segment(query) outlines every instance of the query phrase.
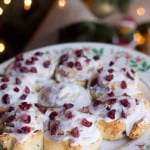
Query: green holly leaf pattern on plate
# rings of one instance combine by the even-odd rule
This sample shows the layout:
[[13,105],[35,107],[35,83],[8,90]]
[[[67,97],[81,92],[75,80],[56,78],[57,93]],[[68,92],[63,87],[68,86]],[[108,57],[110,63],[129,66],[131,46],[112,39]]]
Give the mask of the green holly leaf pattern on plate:
[[101,55],[102,57],[103,53],[104,49],[102,48],[99,49],[93,48],[92,51],[95,55],[100,57]]

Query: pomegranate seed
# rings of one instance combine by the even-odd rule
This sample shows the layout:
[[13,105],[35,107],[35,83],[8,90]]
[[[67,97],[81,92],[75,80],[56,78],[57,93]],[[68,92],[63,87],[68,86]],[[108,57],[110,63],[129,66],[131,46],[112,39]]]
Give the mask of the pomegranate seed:
[[109,118],[114,119],[115,119],[115,115],[116,111],[117,110],[113,109],[109,111],[107,115],[108,115]]
[[24,60],[23,55],[24,54],[20,54],[16,56],[15,59],[17,61],[23,61]]
[[121,112],[121,117],[123,118],[127,118],[127,116],[125,112],[124,111],[123,109]]
[[74,116],[71,111],[69,111],[65,113],[65,116],[69,119],[73,118]]
[[10,106],[7,111],[8,112],[12,112],[14,109],[14,107]]
[[14,68],[21,68],[22,65],[21,62],[15,61],[14,64]]
[[96,61],[99,60],[99,56],[95,56],[92,58]]
[[37,71],[36,67],[32,67],[30,70],[30,72],[35,73],[37,73]]
[[7,84],[2,84],[0,88],[2,90],[6,89],[7,88]]
[[75,137],[78,138],[80,135],[78,127],[76,127],[71,130],[71,134]]
[[128,94],[126,93],[124,93],[123,96],[128,96]]
[[22,94],[20,97],[21,100],[25,100],[27,97],[27,95],[26,94]]
[[74,105],[71,103],[65,103],[63,106],[66,108],[64,109],[69,109],[73,107]]
[[75,66],[77,70],[82,70],[82,66],[80,62],[76,61],[78,62],[75,62]]
[[47,68],[50,66],[51,62],[48,60],[46,61],[44,61],[43,65],[46,69]]
[[130,104],[128,100],[126,99],[122,99],[124,100],[120,100],[120,103],[125,107],[130,107]]
[[17,87],[16,86],[13,90],[16,92],[19,92],[19,88]]
[[25,111],[30,109],[32,106],[33,105],[25,102],[23,102],[23,104],[22,102],[20,106],[19,104],[19,108]]
[[76,50],[75,53],[77,57],[82,57],[83,55],[83,50]]
[[67,65],[69,68],[73,68],[74,64],[71,60],[70,62],[67,63]]
[[50,113],[49,118],[49,119],[54,120],[55,118],[58,114],[58,113],[54,111]]
[[27,59],[25,63],[28,65],[32,65],[34,62],[31,60]]
[[109,97],[113,97],[115,95],[114,92],[111,92],[107,94]]
[[27,126],[25,126],[19,129],[17,129],[18,134],[19,133],[23,133],[27,134],[31,132],[31,127]]
[[115,104],[117,100],[118,99],[115,98],[107,100],[107,104],[110,105]]
[[129,73],[128,71],[126,74],[126,75],[129,79],[134,80],[134,79]]
[[84,61],[88,64],[89,64],[91,60],[91,59],[88,58]]
[[43,106],[39,104],[35,104],[35,105],[41,113],[45,114],[47,110],[47,107]]
[[103,103],[99,100],[94,100],[93,102],[93,106],[96,107],[101,104]]
[[84,118],[83,120],[82,118],[82,125],[86,127],[91,127],[92,126],[92,122],[89,121]]
[[109,74],[110,73],[114,72],[114,69],[108,69]]
[[9,78],[8,77],[4,77],[0,80],[3,82],[8,82],[9,80]]
[[22,82],[19,78],[16,78],[16,82],[15,80],[16,84],[20,85]]
[[34,53],[35,56],[39,56],[43,55],[43,52],[38,52],[40,51]]
[[60,123],[56,122],[50,125],[50,134],[52,135],[56,135],[56,134],[58,130],[59,124]]
[[135,72],[132,68],[131,71],[134,75],[135,73]]
[[33,62],[33,63],[39,59],[36,57],[31,57],[31,59]]
[[15,121],[15,115],[12,115],[10,116],[4,121],[8,123],[13,121],[14,119]]
[[126,72],[126,68],[121,68],[122,71]]
[[10,104],[10,96],[7,94],[6,94],[2,96],[2,100],[4,104]]
[[30,90],[28,86],[26,86],[24,90],[26,93],[27,94],[31,93],[30,92]]
[[25,123],[30,123],[31,121],[31,116],[29,115],[24,115],[23,117],[22,115],[21,121]]
[[20,71],[24,73],[28,73],[28,71],[29,71],[27,67],[24,66],[20,68]]
[[64,54],[60,56],[62,57],[59,58],[59,65],[63,64],[64,62],[68,60],[68,54]]
[[83,107],[81,110],[82,113],[89,113],[89,107]]
[[101,68],[97,69],[97,71],[98,73],[102,73],[103,69],[104,68]]
[[112,61],[110,61],[109,66],[113,66],[114,64],[114,62]]
[[108,74],[105,78],[106,81],[111,81],[113,79],[113,75],[111,73],[109,76]]
[[123,80],[121,83],[121,85],[120,85],[122,89],[126,89],[127,88],[127,84],[126,81]]

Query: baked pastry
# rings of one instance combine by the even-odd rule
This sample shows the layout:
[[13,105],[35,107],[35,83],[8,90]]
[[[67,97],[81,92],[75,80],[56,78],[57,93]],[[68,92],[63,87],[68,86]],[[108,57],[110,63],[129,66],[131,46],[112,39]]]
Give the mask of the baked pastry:
[[60,56],[58,61],[58,65],[56,69],[55,76],[56,80],[60,82],[65,81],[71,81],[79,83],[79,84],[84,86],[87,80],[89,80],[93,75],[93,74],[97,73],[97,69],[101,68],[103,64],[98,56],[92,56],[90,53],[90,56],[86,50],[87,49],[77,49],[79,50],[74,50],[67,52],[64,53]]
[[66,150],[75,150],[73,149],[82,150],[96,150],[99,148],[100,144],[102,141],[102,132],[96,125],[95,118],[87,112],[78,111],[73,107],[69,108],[63,107],[65,108],[60,111],[56,110],[51,111],[49,114],[49,118],[46,123],[45,127],[47,127],[44,132],[44,150],[53,150],[57,148],[57,149]]

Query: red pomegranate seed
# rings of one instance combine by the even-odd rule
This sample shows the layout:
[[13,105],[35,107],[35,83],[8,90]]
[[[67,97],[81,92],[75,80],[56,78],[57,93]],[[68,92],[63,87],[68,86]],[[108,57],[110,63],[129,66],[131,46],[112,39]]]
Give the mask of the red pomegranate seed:
[[102,101],[98,100],[94,100],[93,102],[93,106],[96,107],[101,104],[102,104]]
[[2,84],[0,87],[1,90],[3,90],[7,88],[7,84]]
[[30,92],[30,90],[28,86],[26,86],[24,90],[26,94],[29,94]]
[[26,94],[22,94],[20,97],[21,100],[25,100],[27,97],[27,95]]
[[43,65],[46,69],[47,68],[49,67],[51,63],[50,60],[46,60],[48,61],[44,61]]
[[57,122],[53,123],[50,125],[50,134],[52,135],[56,135],[57,131],[58,131],[59,123]]
[[134,75],[135,73],[135,72],[132,68],[131,71]]
[[21,121],[25,123],[30,123],[31,121],[31,116],[29,115],[24,115],[23,117],[22,115]]
[[45,114],[47,110],[47,107],[43,106],[39,104],[35,104],[35,105],[41,113]]
[[75,53],[77,57],[82,57],[83,55],[83,50],[76,50]]
[[123,80],[121,83],[121,85],[120,85],[122,89],[126,89],[127,88],[127,84],[126,81]]
[[65,116],[69,119],[73,118],[74,116],[71,111],[69,111],[65,113]]
[[37,53],[36,51],[34,55],[36,56],[40,56],[43,55],[43,52],[38,51]]
[[64,54],[60,56],[62,57],[59,58],[59,65],[63,64],[64,62],[68,60],[68,54]]
[[24,60],[23,55],[24,54],[20,54],[16,56],[15,59],[17,61],[23,61]]
[[113,66],[114,64],[114,62],[112,61],[110,61],[109,66]]
[[12,112],[14,109],[14,107],[10,106],[7,111],[8,112]]
[[100,59],[99,56],[95,56],[92,58],[96,61]]
[[28,73],[29,71],[27,67],[24,66],[20,68],[20,71],[24,73]]
[[83,107],[81,110],[82,113],[89,113],[89,107]]
[[71,61],[67,63],[67,65],[69,68],[73,68],[74,67],[74,63]]
[[111,92],[107,94],[109,97],[113,97],[115,95],[114,92]]
[[76,61],[78,62],[75,62],[75,66],[77,70],[82,70],[82,66],[80,62]]
[[126,68],[121,68],[122,71],[126,72]]
[[25,111],[30,109],[32,106],[33,105],[25,102],[24,102],[20,104],[19,107],[21,109]]
[[109,74],[111,75],[107,75],[105,78],[106,81],[111,81],[113,78],[113,74]]
[[32,129],[30,128],[32,127],[26,126],[23,127],[19,129],[17,129],[17,130],[18,133],[22,133],[26,134],[30,133]]
[[32,67],[30,70],[31,73],[37,73],[37,71],[36,67]]
[[31,60],[29,59],[27,59],[25,63],[28,65],[31,65],[35,63]]
[[114,119],[115,119],[115,115],[116,111],[117,110],[113,109],[109,111],[107,115],[108,115],[109,118]]
[[111,105],[116,103],[117,99],[115,98],[111,98],[113,99],[110,99],[106,101],[108,105]]
[[50,113],[49,118],[49,119],[54,120],[55,118],[58,114],[56,111],[54,111]]
[[9,78],[8,77],[4,77],[0,80],[3,82],[9,82]]
[[22,64],[20,63],[22,62],[16,61],[14,63],[14,68],[21,68]]
[[78,127],[76,127],[71,130],[71,134],[75,137],[78,138],[80,135]]
[[128,100],[126,99],[122,99],[124,100],[120,100],[120,103],[125,107],[130,107],[130,104]]
[[89,64],[91,60],[91,59],[88,58],[84,61],[88,64]]
[[127,78],[132,79],[130,80],[134,80],[134,76],[133,78],[129,73],[128,71],[126,74]]
[[98,85],[98,78],[95,78],[91,81],[90,86],[94,87],[92,86],[95,86],[97,83]]
[[63,106],[66,108],[64,109],[69,109],[73,107],[74,105],[71,103],[65,103]]
[[123,109],[121,112],[121,117],[123,118],[127,118],[127,116],[125,112],[124,111]]
[[2,100],[4,104],[10,104],[10,98],[9,94],[6,94],[2,96]]
[[113,73],[114,71],[114,69],[110,69],[112,68],[108,69],[109,74],[110,73]]
[[84,118],[83,120],[82,118],[82,122],[81,122],[83,126],[87,127],[91,127],[92,126],[92,122],[89,121]]
[[126,93],[124,93],[123,96],[128,96],[128,94]]
[[15,119],[15,115],[12,115],[8,117],[8,118],[4,121],[8,123],[14,121]]
[[31,59],[33,62],[34,64],[34,62],[39,60],[38,59],[37,57],[31,57]]
[[13,90],[16,92],[19,92],[19,88],[17,87],[16,86]]
[[16,82],[15,80],[16,84],[20,85],[22,82],[19,78],[16,78]]

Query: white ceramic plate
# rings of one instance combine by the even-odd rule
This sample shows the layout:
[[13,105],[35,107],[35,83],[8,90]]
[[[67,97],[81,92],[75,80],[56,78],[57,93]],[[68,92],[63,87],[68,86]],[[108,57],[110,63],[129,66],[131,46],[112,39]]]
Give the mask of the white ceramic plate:
[[[83,48],[87,49],[87,51],[96,55],[100,56],[102,61],[107,64],[110,60],[116,61],[116,65],[120,66],[125,65],[130,66],[130,67],[135,69],[140,73],[140,77],[143,84],[143,90],[145,94],[145,97],[150,99],[150,57],[132,50],[130,50],[127,48],[120,47],[111,45],[94,43],[71,43],[69,44],[63,44],[45,47],[44,48],[36,49],[37,50],[44,51],[47,53],[59,53],[69,49],[76,49]],[[150,129],[145,135],[140,138],[136,140],[131,141],[127,139],[123,139],[118,141],[112,142],[104,141],[101,146],[100,150],[150,150]],[[5,67],[9,62],[9,61],[6,62],[0,65],[0,74],[3,74],[3,70]]]

